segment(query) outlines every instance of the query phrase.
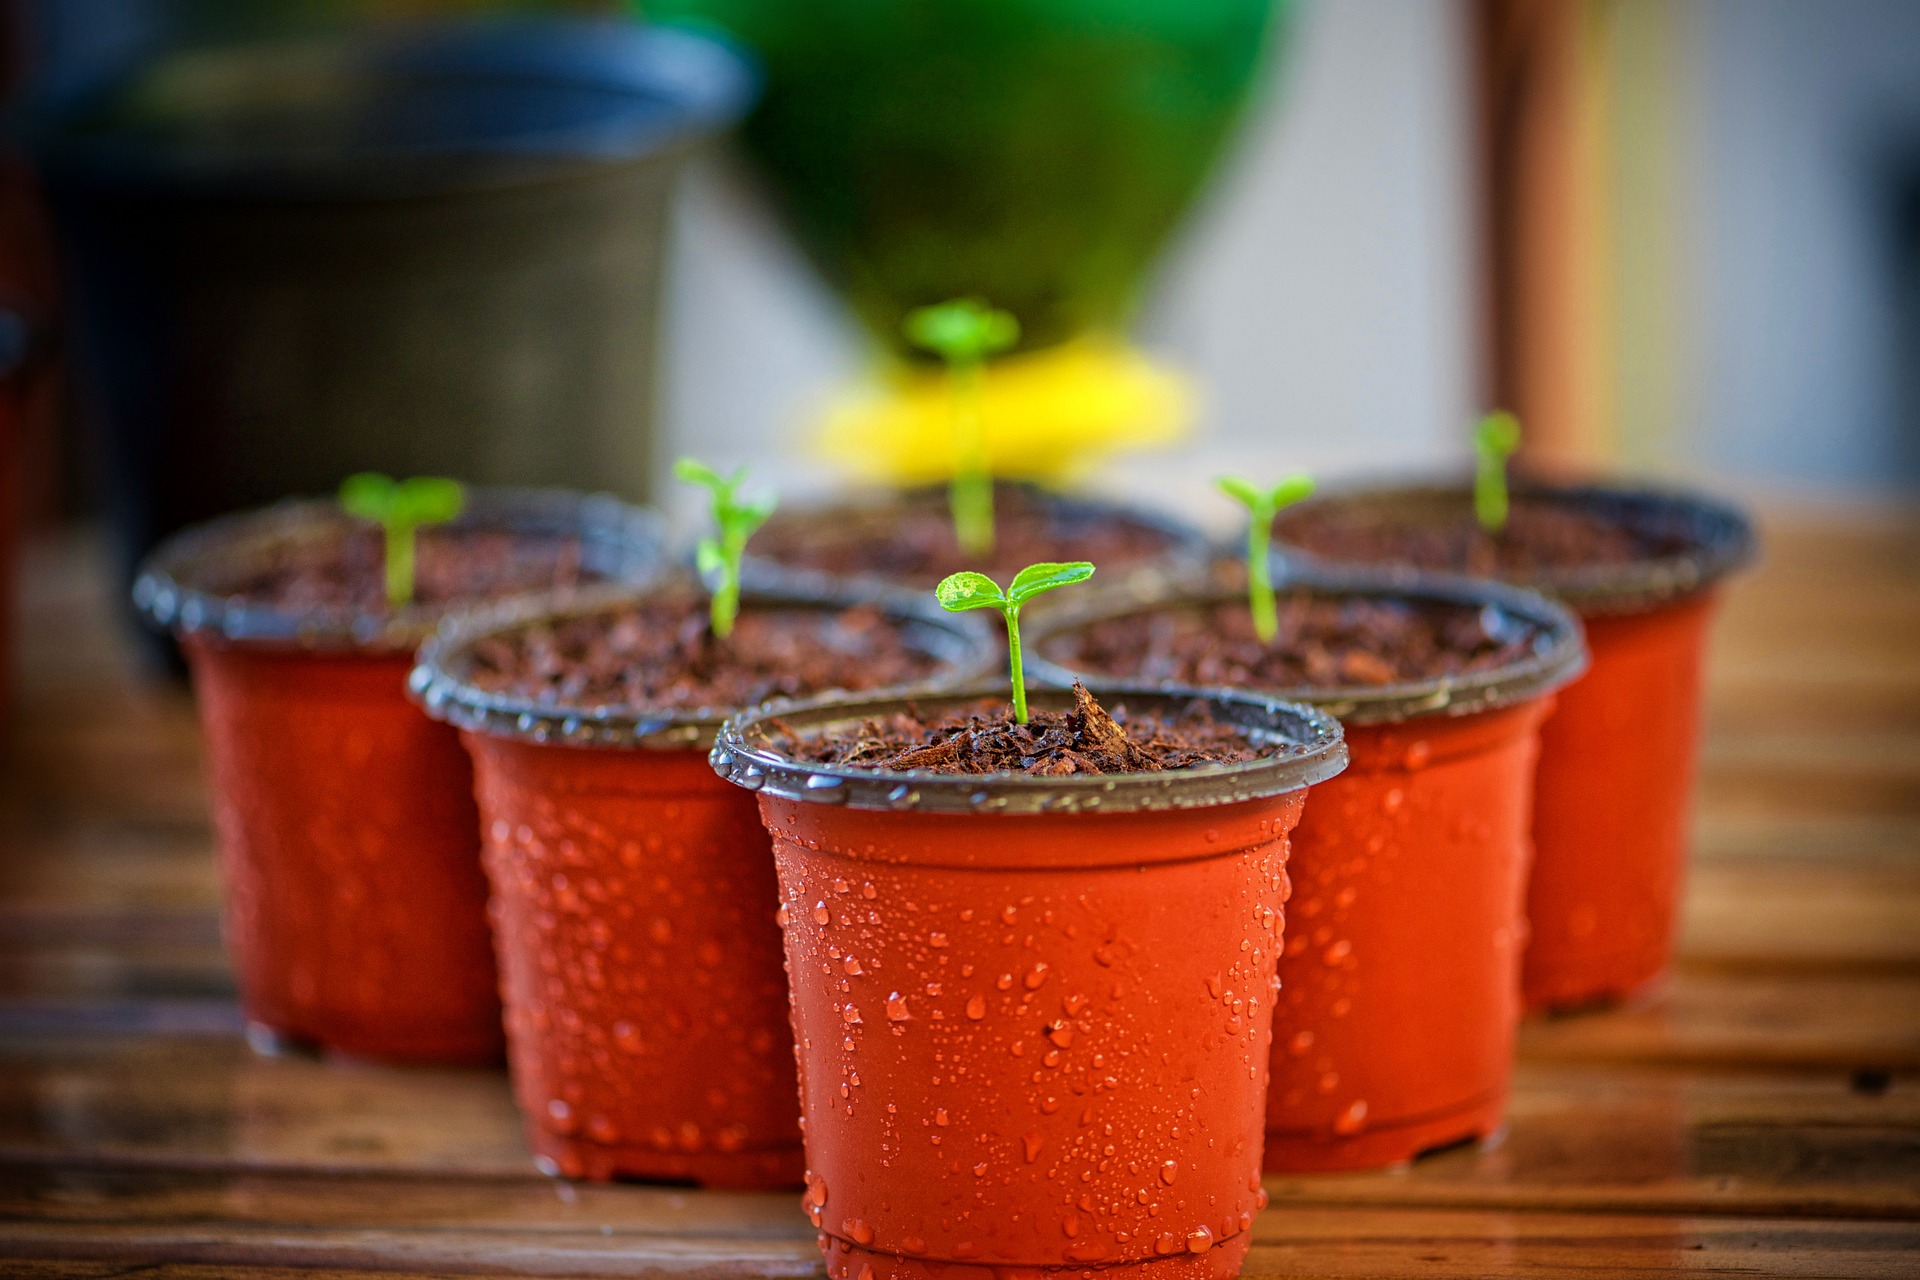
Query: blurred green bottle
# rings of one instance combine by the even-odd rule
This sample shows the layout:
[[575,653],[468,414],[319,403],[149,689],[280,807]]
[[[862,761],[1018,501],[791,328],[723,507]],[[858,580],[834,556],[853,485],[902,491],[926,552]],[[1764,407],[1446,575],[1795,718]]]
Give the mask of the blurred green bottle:
[[905,358],[900,321],[914,307],[966,295],[981,296],[1019,316],[1023,349],[1046,348],[1082,333],[1117,330],[1131,311],[1149,265],[1213,169],[1290,9],[1290,0],[643,0],[635,6],[651,19],[709,24],[751,48],[765,63],[767,92],[744,128],[747,146],[806,253],[878,340]]

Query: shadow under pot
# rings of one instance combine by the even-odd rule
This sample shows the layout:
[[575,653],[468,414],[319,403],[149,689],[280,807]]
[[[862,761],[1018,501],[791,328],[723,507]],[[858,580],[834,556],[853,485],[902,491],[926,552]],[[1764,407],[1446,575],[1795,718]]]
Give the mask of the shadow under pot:
[[1535,854],[1527,901],[1530,935],[1524,960],[1524,1000],[1529,1011],[1568,1009],[1622,1001],[1655,985],[1670,968],[1684,876],[1700,733],[1701,692],[1707,635],[1722,579],[1752,558],[1754,535],[1741,512],[1698,494],[1627,485],[1517,483],[1506,533],[1496,537],[1479,529],[1467,484],[1369,488],[1315,498],[1280,514],[1274,536],[1296,563],[1392,565],[1502,579],[1555,597],[1581,616],[1592,659],[1587,674],[1564,690],[1543,729],[1533,820]]
[[1583,658],[1577,623],[1566,611],[1537,596],[1485,583],[1396,586],[1359,580],[1281,586],[1278,634],[1270,644],[1256,636],[1245,593],[1215,589],[1145,601],[1114,600],[1058,616],[1034,631],[1035,675],[1055,681],[1114,678],[1252,690],[1309,703],[1341,718],[1351,760],[1346,772],[1318,786],[1293,838],[1291,928],[1280,960],[1264,1167],[1277,1172],[1373,1168],[1404,1162],[1427,1149],[1494,1132],[1504,1115],[1512,1073],[1531,792],[1539,726],[1552,706],[1551,691],[1577,674]]
[[[1024,567],[1037,562],[1086,560],[1099,565],[1104,584],[1148,585],[1186,581],[1206,570],[1212,547],[1201,531],[1169,515],[1122,503],[1056,493],[1031,484],[1002,482],[995,485],[995,547],[982,557],[963,552],[956,541],[946,488],[918,488],[895,493],[875,492],[817,505],[780,508],[748,543],[747,571],[755,581],[856,581],[928,591],[953,572],[974,569],[1004,583]],[[1053,606],[1042,600],[1033,611]]]
[[475,767],[515,1094],[540,1168],[565,1177],[677,1180],[733,1189],[798,1185],[804,1168],[772,858],[751,797],[715,777],[706,754],[724,717],[775,697],[915,684],[975,673],[994,653],[982,627],[912,602],[873,603],[856,594],[748,593],[730,638],[718,642],[709,630],[707,597],[685,585],[565,613],[453,628],[424,648],[413,686],[430,713],[459,726]]
[[803,1199],[834,1279],[1082,1274],[1226,1277],[1238,1274],[1254,1213],[1265,1204],[1259,1167],[1276,958],[1282,944],[1288,841],[1310,786],[1337,773],[1345,761],[1337,722],[1312,710],[1252,695],[1107,688],[1098,693],[1034,690],[1030,726],[1010,726],[1004,701],[971,694],[782,705],[730,721],[712,755],[715,769],[757,795],[777,863],[806,1125],[808,1187]]
[[475,488],[458,520],[418,531],[415,602],[394,610],[385,601],[383,532],[321,500],[292,502],[186,530],[158,548],[138,577],[134,600],[147,618],[177,635],[189,665],[205,744],[226,897],[225,932],[255,1048],[310,1048],[383,1061],[453,1064],[498,1062],[502,1035],[470,765],[452,729],[428,719],[406,696],[413,651],[438,620],[453,610],[530,596],[563,596],[597,582],[640,581],[660,571],[659,527],[653,515],[609,498],[540,491]]

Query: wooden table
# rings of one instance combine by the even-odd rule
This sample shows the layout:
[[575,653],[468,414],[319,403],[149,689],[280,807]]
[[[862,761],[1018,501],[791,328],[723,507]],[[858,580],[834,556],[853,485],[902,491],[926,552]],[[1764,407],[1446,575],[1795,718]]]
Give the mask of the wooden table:
[[[1259,1217],[1247,1275],[1425,1276],[1713,1271],[1804,1276],[1920,1275],[1920,513],[1772,521],[1765,567],[1735,588],[1718,637],[1684,960],[1665,995],[1639,1008],[1527,1026],[1509,1132],[1499,1145],[1436,1154],[1399,1173],[1268,1179],[1273,1205]],[[191,708],[180,690],[136,675],[85,541],[40,549],[27,568],[23,672],[0,800],[0,1274],[29,1276],[652,1275],[818,1275],[821,1264],[795,1197],[554,1183],[532,1171],[502,1075],[256,1058],[244,1044],[216,928],[217,891]]]

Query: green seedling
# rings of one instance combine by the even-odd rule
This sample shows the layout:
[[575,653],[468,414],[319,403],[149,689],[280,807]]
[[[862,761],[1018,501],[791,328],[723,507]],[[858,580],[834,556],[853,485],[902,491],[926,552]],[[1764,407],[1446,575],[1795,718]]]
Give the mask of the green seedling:
[[411,602],[415,591],[416,531],[421,527],[448,522],[457,517],[465,507],[465,490],[457,481],[435,477],[415,477],[400,482],[380,473],[367,472],[349,476],[341,485],[337,499],[346,513],[380,523],[385,533],[385,585],[388,602],[396,608]]
[[1279,511],[1309,496],[1316,486],[1312,478],[1303,473],[1287,477],[1270,488],[1262,488],[1240,477],[1224,476],[1217,479],[1217,487],[1246,507],[1249,513],[1247,544],[1247,566],[1250,608],[1256,633],[1262,643],[1272,643],[1278,632],[1277,605],[1270,572],[1270,546],[1273,520]]
[[902,331],[914,345],[939,356],[947,364],[952,392],[954,463],[949,498],[957,543],[969,555],[985,555],[993,549],[995,539],[993,483],[986,452],[981,407],[984,366],[987,359],[1014,346],[1020,335],[1020,325],[1012,314],[994,309],[979,299],[967,298],[916,309],[906,317]]
[[741,564],[747,542],[772,514],[777,502],[771,497],[755,501],[742,500],[737,493],[747,474],[744,466],[726,477],[694,459],[684,457],[675,464],[675,474],[680,480],[707,488],[711,501],[711,516],[717,535],[702,537],[696,547],[696,565],[711,589],[710,619],[713,636],[723,640],[729,637],[738,615],[741,580]]
[[1509,510],[1507,461],[1520,445],[1521,433],[1519,421],[1512,413],[1501,411],[1489,414],[1481,420],[1474,432],[1474,446],[1477,460],[1474,493],[1475,512],[1479,523],[1489,533],[1500,534],[1506,526]]
[[1018,619],[1020,608],[1032,598],[1057,588],[1088,580],[1094,574],[1094,565],[1087,562],[1054,563],[1045,561],[1020,570],[1004,593],[992,579],[978,572],[964,571],[946,577],[935,590],[940,605],[950,613],[989,607],[1000,613],[1006,625],[1011,667],[1011,681],[1015,719],[1021,725],[1029,722]]

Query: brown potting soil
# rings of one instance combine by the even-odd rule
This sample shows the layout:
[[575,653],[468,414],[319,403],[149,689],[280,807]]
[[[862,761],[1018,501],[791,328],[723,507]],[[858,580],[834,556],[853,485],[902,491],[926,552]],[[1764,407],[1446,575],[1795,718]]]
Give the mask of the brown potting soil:
[[1003,583],[1026,565],[1046,561],[1091,561],[1109,576],[1165,556],[1176,543],[1167,531],[1120,513],[1066,509],[1050,504],[1044,495],[1026,486],[1002,485],[995,487],[995,548],[983,557],[963,553],[956,541],[945,489],[911,491],[888,503],[778,512],[750,541],[749,553],[788,566],[847,576],[867,575],[909,586],[930,589],[944,576],[964,569],[983,572]]
[[[578,536],[430,525],[417,531],[414,606],[429,609],[456,603],[484,602],[551,590],[562,590],[602,579],[582,568],[582,544]],[[208,587],[216,594],[241,598],[293,612],[308,610],[353,610],[373,614],[387,613],[384,534],[376,526],[347,528],[339,538],[286,540],[269,545]]]
[[1250,688],[1371,687],[1493,670],[1528,655],[1539,630],[1507,614],[1499,623],[1475,606],[1397,598],[1342,596],[1283,590],[1278,597],[1278,631],[1271,645],[1258,639],[1246,601],[1164,607],[1107,619],[1047,638],[1040,646],[1044,657],[1073,669],[1125,679]]
[[1332,502],[1281,513],[1275,524],[1275,537],[1325,559],[1347,563],[1404,564],[1427,570],[1506,578],[1524,578],[1539,573],[1637,562],[1685,551],[1684,541],[1646,535],[1602,513],[1550,498],[1515,496],[1504,531],[1491,535],[1477,521],[1468,498],[1463,497],[1456,514],[1422,513],[1419,517]]
[[954,775],[1014,773],[1043,777],[1171,771],[1204,764],[1244,762],[1258,756],[1242,729],[1214,718],[1200,701],[1176,718],[1131,714],[1120,704],[1109,715],[1082,683],[1075,682],[1071,712],[1035,710],[1026,725],[1015,722],[1010,704],[989,698],[931,716],[909,705],[901,712],[862,721],[857,728],[829,736],[796,732],[777,719],[770,722],[776,747],[799,761],[887,771],[917,770]]
[[901,624],[871,605],[837,609],[744,603],[731,635],[722,642],[711,633],[708,597],[691,591],[677,591],[607,610],[528,625],[475,641],[471,681],[481,689],[546,704],[570,706],[624,705],[657,709],[745,708],[776,697],[793,697],[836,689],[858,691],[909,683],[929,676],[941,665],[939,658],[910,646]]

